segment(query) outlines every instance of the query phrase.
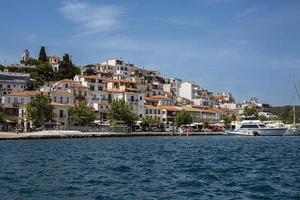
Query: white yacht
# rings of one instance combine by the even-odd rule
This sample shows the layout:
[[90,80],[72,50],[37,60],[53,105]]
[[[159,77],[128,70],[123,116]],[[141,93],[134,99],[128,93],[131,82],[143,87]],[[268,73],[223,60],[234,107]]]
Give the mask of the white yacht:
[[228,135],[233,135],[252,136],[283,136],[285,133],[287,129],[288,128],[282,127],[266,127],[264,123],[263,123],[259,120],[244,120],[240,122],[232,122],[230,131],[226,131],[225,134]]

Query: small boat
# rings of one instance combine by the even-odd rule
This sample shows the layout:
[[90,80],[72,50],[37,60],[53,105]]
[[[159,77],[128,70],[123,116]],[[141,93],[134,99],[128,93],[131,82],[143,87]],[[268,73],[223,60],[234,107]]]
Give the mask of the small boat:
[[226,131],[225,134],[227,135],[231,135],[250,136],[283,136],[286,132],[287,128],[283,127],[266,127],[264,123],[263,123],[259,120],[244,120],[240,122],[233,122],[230,131]]

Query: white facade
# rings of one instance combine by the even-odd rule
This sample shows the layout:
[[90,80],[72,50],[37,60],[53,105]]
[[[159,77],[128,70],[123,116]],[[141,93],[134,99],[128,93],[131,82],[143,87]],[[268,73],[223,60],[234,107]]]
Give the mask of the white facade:
[[212,93],[196,84],[191,82],[185,82],[183,83],[182,83],[179,89],[179,96],[182,97],[186,98],[193,101],[195,105],[208,106],[212,106],[213,104],[213,102],[210,96],[212,95]]
[[144,94],[140,93],[122,92],[124,93],[113,93],[112,96],[113,100],[118,99],[124,99],[127,104],[128,102],[131,106],[132,104],[133,111],[137,113],[140,118],[142,118],[143,117],[145,113],[144,102]]
[[27,82],[29,81],[30,77],[30,75],[29,74],[21,73],[3,72],[0,71],[0,96],[9,94],[12,91],[21,91],[25,90],[27,86]]
[[81,82],[82,85],[89,88],[89,100],[91,104],[94,103],[101,101],[107,101],[108,97],[108,93],[106,91],[107,87],[107,83],[108,79],[102,78],[95,76],[86,76],[76,75],[74,78],[75,81],[77,81]]

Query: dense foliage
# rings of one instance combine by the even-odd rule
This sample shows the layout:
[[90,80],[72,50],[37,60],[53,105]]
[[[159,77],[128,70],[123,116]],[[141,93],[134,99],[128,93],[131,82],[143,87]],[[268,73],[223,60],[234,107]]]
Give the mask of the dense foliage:
[[109,120],[113,123],[124,123],[129,125],[133,125],[138,118],[136,113],[133,110],[131,105],[127,103],[122,99],[116,99],[118,100],[114,100],[110,105],[108,112],[108,116]]
[[76,74],[80,74],[80,68],[76,67],[72,62],[70,58],[69,54],[66,53],[63,57],[63,59],[59,65],[59,70],[58,77],[61,79],[65,79],[65,78],[69,79],[73,79],[73,78]]
[[96,75],[95,71],[93,69],[89,68],[88,68],[82,73],[85,75]]
[[142,120],[141,126],[142,126],[143,131],[148,131],[161,130],[161,126],[162,126],[160,117],[156,116],[150,116],[149,115],[145,116]]
[[0,123],[4,123],[6,118],[5,114],[0,110]]
[[96,118],[96,114],[93,109],[88,106],[85,101],[81,101],[79,104],[72,107],[68,110],[69,120],[72,124],[79,126],[89,125],[90,123],[94,122]]
[[243,111],[243,115],[248,117],[252,117],[250,116],[257,118],[258,118],[258,113],[256,109],[248,107],[245,107]]
[[53,109],[53,108],[50,103],[51,103],[51,99],[47,96],[40,94],[33,98],[29,104],[27,104],[26,108],[26,112],[28,119],[32,121],[34,126],[37,127],[41,127],[45,125],[45,123],[51,121],[53,116],[54,116]]
[[39,55],[38,61],[43,62],[47,62],[48,61],[46,53],[45,48],[43,45],[40,50]]
[[230,125],[232,121],[236,121],[236,116],[233,112],[232,114],[228,114],[222,117],[221,120],[223,120],[223,123],[226,125],[224,126],[229,126]]
[[193,121],[193,119],[191,115],[188,111],[184,110],[182,110],[177,113],[175,118],[177,126],[188,124],[191,124]]

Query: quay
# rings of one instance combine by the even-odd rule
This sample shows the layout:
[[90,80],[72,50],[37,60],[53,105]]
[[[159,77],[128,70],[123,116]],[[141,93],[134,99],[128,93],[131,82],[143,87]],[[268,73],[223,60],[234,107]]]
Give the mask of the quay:
[[99,137],[123,137],[144,136],[200,136],[219,135],[223,135],[222,132],[189,132],[181,133],[175,132],[177,133],[169,132],[135,132],[127,133],[105,132],[91,132],[69,131],[62,131],[58,130],[60,131],[43,131],[27,133],[19,133],[19,134],[11,132],[0,132],[0,140],[8,140],[29,139],[52,139],[73,138],[78,138]]

